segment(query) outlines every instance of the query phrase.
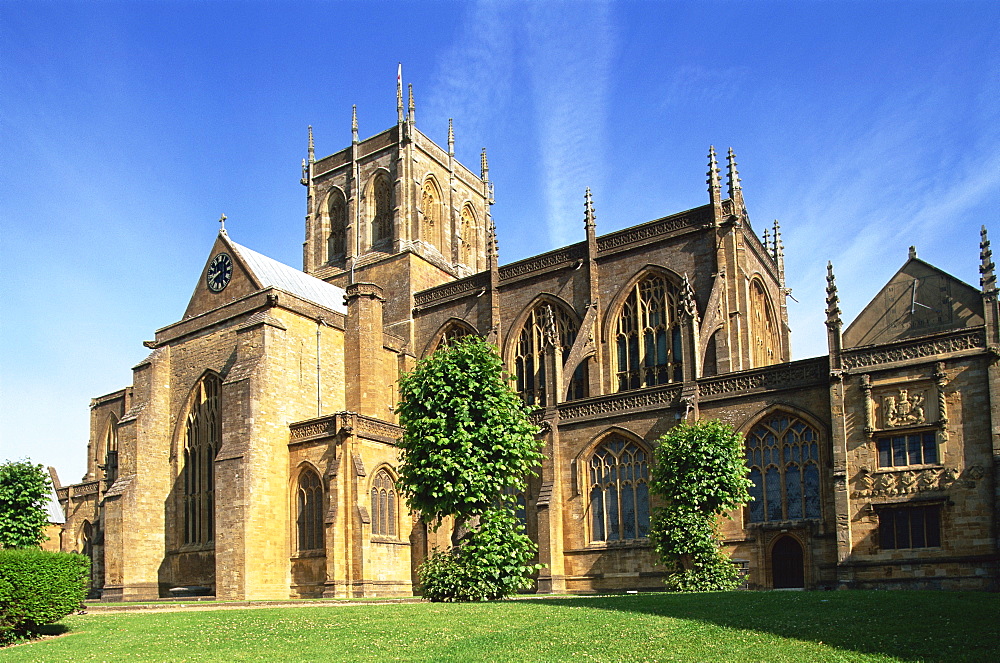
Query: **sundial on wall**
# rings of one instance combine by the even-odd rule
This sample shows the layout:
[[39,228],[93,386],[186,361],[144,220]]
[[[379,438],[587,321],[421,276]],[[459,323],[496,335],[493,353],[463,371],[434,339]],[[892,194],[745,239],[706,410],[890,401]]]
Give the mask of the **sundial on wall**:
[[926,333],[953,323],[953,310],[950,278],[939,274],[933,274],[894,282],[886,286],[887,310],[886,321],[888,330]]

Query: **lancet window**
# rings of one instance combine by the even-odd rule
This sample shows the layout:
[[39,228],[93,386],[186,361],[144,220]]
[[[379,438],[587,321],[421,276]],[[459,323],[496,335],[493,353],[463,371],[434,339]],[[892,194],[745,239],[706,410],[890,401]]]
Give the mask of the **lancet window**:
[[296,495],[297,513],[297,531],[298,551],[320,550],[324,548],[323,499],[323,492],[321,480],[314,471],[304,470],[299,478]]
[[203,544],[214,540],[214,461],[221,440],[220,393],[220,379],[213,374],[208,374],[195,388],[193,400],[185,420],[185,430],[183,450],[184,463],[182,472],[184,537],[184,544]]
[[444,330],[441,334],[435,349],[448,344],[464,337],[477,335],[477,332],[469,325],[459,321],[453,320],[447,324]]
[[640,445],[618,434],[611,434],[594,452],[589,461],[589,488],[591,537],[593,541],[617,541],[638,539],[648,537],[650,518],[648,454]]
[[441,215],[441,197],[437,185],[429,176],[423,183],[421,198],[421,209],[423,216],[422,239],[443,251],[443,244],[442,239],[443,233]]
[[752,429],[746,440],[746,460],[749,471],[751,500],[748,506],[750,523],[821,518],[819,451],[819,437],[816,430],[795,416],[785,413],[775,413]]
[[113,416],[109,418],[105,438],[104,476],[107,490],[116,481],[118,474],[118,445],[117,422]]
[[372,242],[372,246],[383,245],[392,240],[392,219],[391,188],[387,178],[383,173],[377,174],[373,183],[371,195],[372,199],[369,204]]
[[327,260],[331,261],[344,257],[346,250],[346,241],[347,211],[344,199],[341,193],[337,192],[331,195],[328,209],[330,228],[327,243]]
[[780,362],[780,342],[775,319],[769,297],[760,281],[754,279],[750,285],[751,339],[754,367],[766,366]]
[[[551,341],[557,341],[560,347],[557,361],[564,362],[577,338],[578,326],[574,318],[560,306],[547,303],[541,303],[532,309],[519,334],[514,357],[514,372],[516,380],[516,391],[527,405],[541,407],[546,404],[546,388],[545,357],[552,348]],[[587,367],[584,362],[575,371],[568,383],[568,399],[573,400],[587,395]]]
[[681,329],[679,310],[680,299],[678,290],[664,275],[652,274],[634,284],[619,313],[616,330],[617,376],[619,391],[665,384],[683,379]]
[[463,206],[461,213],[461,229],[460,236],[461,246],[459,259],[461,263],[471,268],[475,269],[476,265],[476,225],[475,216],[471,205],[467,204]]
[[376,474],[372,482],[371,495],[371,503],[372,535],[377,536],[393,538],[397,537],[397,501],[394,480],[387,470],[381,469]]

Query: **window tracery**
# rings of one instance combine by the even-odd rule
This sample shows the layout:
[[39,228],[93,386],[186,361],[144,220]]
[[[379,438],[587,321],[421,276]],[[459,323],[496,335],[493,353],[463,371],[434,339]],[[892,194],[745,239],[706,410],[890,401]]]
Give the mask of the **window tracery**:
[[437,344],[431,352],[442,346],[468,336],[474,336],[478,334],[471,326],[463,322],[456,320],[452,320],[446,326],[440,336]]
[[[545,358],[548,351],[547,336],[550,327],[554,326],[554,336],[560,344],[558,361],[564,361],[576,339],[578,328],[576,321],[563,307],[543,302],[534,307],[529,314],[518,337],[514,358],[515,389],[527,405],[542,407],[546,402],[546,387]],[[568,401],[587,396],[587,365],[583,362],[575,371],[568,384]]]
[[475,217],[472,206],[467,204],[463,206],[461,213],[461,229],[460,236],[461,246],[459,259],[461,263],[475,269],[476,224]]
[[109,417],[105,439],[105,447],[104,474],[106,485],[105,489],[110,488],[117,478],[118,474],[118,447],[117,420],[113,417]]
[[394,482],[388,471],[383,468],[377,472],[372,482],[371,495],[371,519],[372,535],[377,536],[393,538],[397,537],[397,511],[396,494]]
[[196,386],[193,402],[186,417],[183,454],[184,464],[182,472],[183,496],[184,544],[203,544],[214,540],[214,461],[221,439],[221,421],[219,409],[220,379],[213,374],[209,374]]
[[421,208],[423,215],[423,223],[422,236],[424,240],[442,250],[442,224],[440,216],[440,195],[437,187],[432,178],[428,177],[423,183],[421,198]]
[[754,367],[762,367],[780,362],[780,343],[777,328],[769,298],[764,287],[758,279],[751,280],[750,297],[752,359]]
[[324,545],[323,502],[323,490],[321,481],[315,472],[307,470],[302,472],[299,479],[296,493],[297,513],[297,538],[299,551],[322,550]]
[[329,214],[330,230],[327,242],[327,261],[329,262],[344,256],[346,252],[346,230],[347,210],[343,196],[335,192],[331,197],[328,210]]
[[650,509],[648,483],[649,477],[647,452],[636,443],[618,434],[611,434],[593,453],[589,461],[591,541],[619,541],[645,538],[649,535]]
[[775,413],[752,429],[746,440],[746,463],[749,470],[751,500],[748,506],[750,523],[821,518],[819,451],[819,437],[816,430],[795,416],[785,413]]
[[372,189],[371,220],[372,246],[382,245],[392,240],[392,219],[391,188],[386,176],[380,172],[375,177]]
[[680,299],[678,290],[664,275],[652,274],[634,284],[619,313],[616,330],[617,369],[618,391],[654,386],[683,380],[681,329],[679,310]]

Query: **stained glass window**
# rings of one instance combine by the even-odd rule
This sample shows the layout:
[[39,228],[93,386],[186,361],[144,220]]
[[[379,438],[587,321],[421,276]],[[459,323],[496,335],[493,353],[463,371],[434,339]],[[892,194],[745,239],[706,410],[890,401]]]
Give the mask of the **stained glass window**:
[[381,469],[376,474],[373,480],[371,491],[371,503],[372,535],[393,538],[397,536],[396,497],[394,482],[388,471]]
[[818,434],[812,427],[791,414],[774,413],[752,429],[746,440],[746,461],[752,485],[750,489],[751,500],[748,507],[749,522],[762,522],[821,518]]
[[658,385],[683,380],[681,330],[678,313],[678,290],[663,276],[654,274],[638,281],[626,299],[619,314],[616,331],[616,344],[618,391]]
[[321,481],[315,473],[307,470],[302,473],[299,480],[297,490],[297,517],[298,549],[302,551],[323,549],[324,531],[322,505],[323,507],[323,493]]
[[638,444],[619,435],[610,435],[594,452],[589,462],[590,486],[591,538],[595,541],[613,541],[639,539],[648,537],[649,531],[650,511],[648,485],[649,475],[647,454]]

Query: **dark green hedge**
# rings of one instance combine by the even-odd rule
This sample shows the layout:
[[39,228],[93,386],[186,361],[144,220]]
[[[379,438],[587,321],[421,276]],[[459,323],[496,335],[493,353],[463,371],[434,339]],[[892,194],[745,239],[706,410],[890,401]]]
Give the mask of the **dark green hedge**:
[[16,549],[12,550],[0,550],[0,643],[32,634],[39,626],[56,622],[80,607],[88,589],[90,573],[90,559],[82,555],[70,553],[47,552],[36,549]]

